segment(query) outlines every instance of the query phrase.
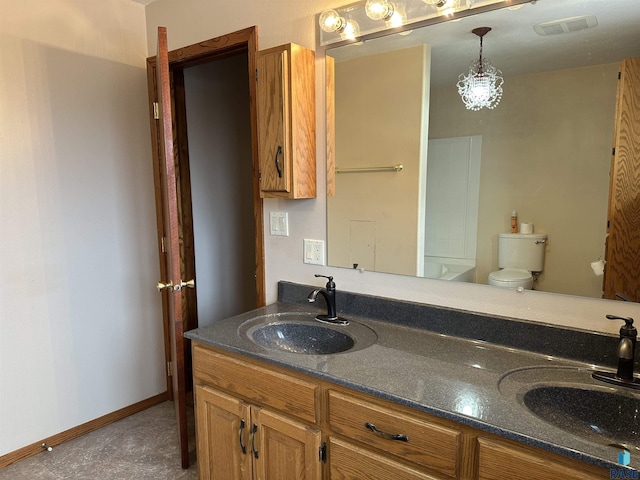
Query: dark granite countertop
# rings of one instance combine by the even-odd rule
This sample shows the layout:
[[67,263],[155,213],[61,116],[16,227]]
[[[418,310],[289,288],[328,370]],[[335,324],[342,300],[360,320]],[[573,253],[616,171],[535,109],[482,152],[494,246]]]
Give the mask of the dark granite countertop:
[[[276,364],[479,429],[604,468],[623,468],[616,463],[621,446],[608,444],[596,435],[572,434],[545,421],[528,410],[522,403],[523,393],[534,384],[573,386],[618,393],[638,402],[636,417],[627,419],[631,424],[640,422],[640,393],[602,383],[590,378],[595,365],[584,360],[567,359],[545,353],[539,353],[480,340],[450,335],[415,324],[410,326],[394,322],[393,316],[386,321],[349,313],[348,318],[354,323],[367,326],[377,333],[377,342],[365,348],[329,355],[306,355],[266,349],[250,341],[240,325],[260,315],[288,312],[321,312],[307,305],[281,302],[217,322],[210,326],[189,331],[184,335],[189,339]],[[633,445],[626,445],[631,452],[631,468],[640,468],[640,440]],[[567,335],[566,329],[546,333],[553,335]],[[603,409],[602,415],[620,415]],[[608,370],[612,368],[599,366],[599,370]],[[353,326],[345,326],[346,333]]]

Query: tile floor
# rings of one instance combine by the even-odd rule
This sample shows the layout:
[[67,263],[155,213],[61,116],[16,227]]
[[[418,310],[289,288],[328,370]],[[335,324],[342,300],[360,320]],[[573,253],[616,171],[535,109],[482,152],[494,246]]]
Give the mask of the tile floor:
[[[52,452],[44,452],[15,463],[0,470],[0,480],[178,480],[197,480],[197,471],[193,454],[191,467],[187,470],[181,469],[173,405],[173,402],[165,402],[75,439],[54,447]],[[195,443],[191,437],[190,449],[195,451]]]

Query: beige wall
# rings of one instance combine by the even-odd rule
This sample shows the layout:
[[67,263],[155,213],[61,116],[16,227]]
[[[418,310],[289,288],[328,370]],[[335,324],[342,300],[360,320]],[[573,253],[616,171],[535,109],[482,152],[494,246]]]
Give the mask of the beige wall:
[[432,100],[430,138],[481,135],[483,139],[476,282],[487,283],[488,273],[497,270],[497,249],[498,233],[509,232],[511,210],[517,210],[520,221],[533,222],[536,233],[548,233],[545,266],[536,288],[543,291],[597,297],[602,295],[602,277],[595,277],[589,263],[604,254],[609,179],[608,175],[613,130],[618,64],[599,66],[505,79],[504,96],[496,110],[467,111],[453,86],[432,91]]
[[[338,289],[404,299],[543,322],[616,333],[620,326],[603,318],[608,313],[631,316],[640,315],[640,306],[634,304],[535,292],[518,293],[489,286],[447,282],[403,276],[317,266],[303,264],[303,238],[326,239],[325,162],[325,134],[324,49],[317,49],[316,87],[317,111],[318,198],[303,201],[270,199],[265,202],[266,219],[270,211],[289,211],[290,237],[270,237],[267,224],[265,234],[267,300],[272,303],[277,297],[277,280],[285,280],[323,286],[322,279],[313,278],[314,273],[333,275]],[[258,25],[261,49],[288,42],[293,42],[315,49],[316,27],[315,14],[326,8],[336,7],[346,2],[321,0],[313,2],[302,2],[295,0],[268,2],[253,0],[236,0],[229,2],[206,0],[157,0],[146,8],[149,53],[155,52],[155,30],[158,25],[168,26],[170,48],[177,48],[253,25]]]
[[[429,127],[422,123],[423,108],[428,109],[428,98],[422,102],[430,68],[427,45],[413,47],[335,63],[336,129],[336,148],[337,168],[361,168],[402,164],[404,169],[400,172],[336,174],[336,195],[328,199],[328,264],[350,268],[356,262],[360,268],[415,276],[418,271],[418,260],[423,250],[419,227],[420,202],[424,203],[424,196],[420,186],[425,175],[421,161],[421,132]],[[369,263],[361,245],[353,244],[363,228],[372,233],[364,237],[373,250],[373,263]]]
[[160,304],[154,286],[158,276],[155,230],[155,212],[146,97],[144,7],[129,0],[0,0],[0,273],[0,456],[150,397],[166,390]]

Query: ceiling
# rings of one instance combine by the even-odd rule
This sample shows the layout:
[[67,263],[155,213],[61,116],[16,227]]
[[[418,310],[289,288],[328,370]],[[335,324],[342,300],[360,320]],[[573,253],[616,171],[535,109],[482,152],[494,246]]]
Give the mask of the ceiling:
[[[592,65],[617,62],[624,58],[640,56],[640,0],[539,0],[523,5],[518,9],[503,8],[498,10],[413,30],[409,35],[394,35],[328,50],[328,54],[334,56],[337,61],[349,58],[402,48],[422,43],[431,45],[432,57],[431,80],[435,86],[457,81],[459,74],[467,70],[470,62],[478,57],[479,49],[479,38],[470,32],[473,28],[487,26],[493,29],[484,38],[483,55],[490,59],[496,67],[502,70],[504,77]],[[597,20],[597,27],[563,33],[541,36],[534,31],[535,24],[593,14]]]

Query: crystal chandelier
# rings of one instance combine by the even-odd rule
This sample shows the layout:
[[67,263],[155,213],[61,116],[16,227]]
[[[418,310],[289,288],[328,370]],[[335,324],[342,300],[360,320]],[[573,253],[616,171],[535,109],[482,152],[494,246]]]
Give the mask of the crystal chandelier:
[[483,37],[492,29],[488,27],[479,27],[471,31],[480,38],[480,52],[479,59],[474,61],[470,64],[469,73],[460,75],[457,84],[458,91],[467,109],[476,111],[485,108],[493,109],[498,105],[501,99],[503,91],[502,86],[504,82],[500,71],[494,67],[490,60],[482,57]]

